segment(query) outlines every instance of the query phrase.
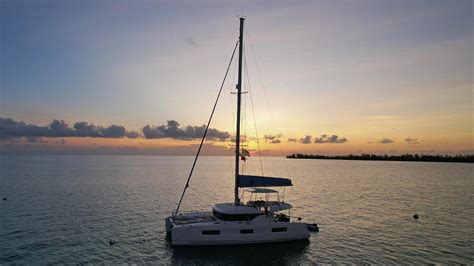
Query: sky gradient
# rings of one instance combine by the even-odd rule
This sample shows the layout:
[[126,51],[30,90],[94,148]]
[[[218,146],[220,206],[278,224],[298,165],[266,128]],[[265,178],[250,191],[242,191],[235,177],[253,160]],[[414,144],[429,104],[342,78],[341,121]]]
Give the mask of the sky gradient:
[[[244,82],[244,88],[251,91],[261,149],[268,155],[284,155],[295,152],[331,154],[362,153],[473,153],[473,2],[468,0],[436,1],[245,1],[235,2],[213,1],[0,1],[1,48],[0,57],[0,116],[5,123],[0,124],[0,148],[2,152],[81,152],[184,155],[194,153],[199,128],[206,123],[238,35],[238,15],[243,13],[246,18],[246,59],[250,82]],[[235,96],[231,95],[236,83],[236,68],[233,64],[212,126],[227,139],[210,139],[207,148],[208,154],[229,154],[231,138],[235,131]],[[47,128],[54,119],[63,120],[69,130],[67,134],[50,131],[37,135],[15,131],[5,122],[9,117],[16,123]],[[249,94],[245,94],[243,107],[245,111],[243,130],[248,137],[249,149],[256,150],[256,136]],[[157,134],[152,140],[143,130],[148,124],[150,129],[187,130],[188,124],[197,130],[190,135]],[[95,126],[95,135],[75,132],[75,123],[84,121]],[[110,125],[125,127],[122,135],[110,135]],[[179,127],[168,128],[169,121],[178,121]],[[132,139],[126,136],[132,131],[137,133]]]

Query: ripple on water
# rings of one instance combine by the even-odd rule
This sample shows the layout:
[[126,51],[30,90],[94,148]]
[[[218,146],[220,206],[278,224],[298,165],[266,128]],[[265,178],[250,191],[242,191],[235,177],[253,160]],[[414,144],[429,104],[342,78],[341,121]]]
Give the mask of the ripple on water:
[[[0,263],[115,263],[240,264],[270,264],[342,263],[346,262],[384,264],[399,263],[474,263],[474,235],[473,166],[465,164],[456,164],[298,160],[285,160],[287,171],[282,168],[282,158],[268,158],[264,160],[266,174],[290,176],[295,186],[285,190],[285,200],[295,205],[291,215],[303,217],[305,222],[317,222],[322,230],[312,236],[310,241],[238,247],[190,248],[173,248],[165,241],[164,220],[174,209],[192,161],[192,157],[124,156],[2,156],[0,167],[0,197],[7,197],[8,201],[0,201]],[[205,157],[200,159],[191,183],[192,188],[186,196],[182,206],[183,210],[195,209],[208,210],[214,202],[232,200],[232,161],[224,157]],[[248,161],[248,172],[258,172],[258,165]],[[421,219],[413,220],[413,213],[418,213]],[[115,245],[109,245],[109,240],[115,240]]]

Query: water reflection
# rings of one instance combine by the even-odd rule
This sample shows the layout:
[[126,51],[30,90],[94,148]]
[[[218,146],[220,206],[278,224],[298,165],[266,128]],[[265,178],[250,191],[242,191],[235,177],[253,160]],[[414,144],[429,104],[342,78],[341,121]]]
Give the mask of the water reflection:
[[236,264],[274,264],[295,264],[303,261],[307,261],[306,252],[310,242],[307,240],[301,240],[299,241],[251,245],[233,246],[184,247],[170,247],[172,250],[172,262],[181,264],[198,263],[215,264],[213,263],[223,264],[227,263]]
[[[474,195],[473,164],[438,163],[308,160],[286,160],[282,158],[265,158],[265,175],[280,175],[292,177],[295,185],[286,191],[285,202],[293,203],[292,216],[304,218],[304,222],[317,222],[321,227],[321,232],[311,235],[310,242],[286,243],[245,247],[173,248],[165,241],[164,219],[175,209],[192,161],[193,157],[131,156],[42,156],[0,156],[0,199],[6,197],[6,201],[0,200],[0,264],[11,263],[19,264],[100,263],[121,264],[125,263],[182,264],[317,264],[365,263],[380,264],[471,264],[474,260]],[[183,211],[210,210],[214,203],[233,201],[232,157],[202,157],[183,203]],[[258,172],[258,159],[254,168],[250,162],[246,166],[249,174]],[[412,219],[414,212],[419,214],[419,220]],[[116,244],[108,245],[111,238]],[[290,175],[285,174],[285,164]]]

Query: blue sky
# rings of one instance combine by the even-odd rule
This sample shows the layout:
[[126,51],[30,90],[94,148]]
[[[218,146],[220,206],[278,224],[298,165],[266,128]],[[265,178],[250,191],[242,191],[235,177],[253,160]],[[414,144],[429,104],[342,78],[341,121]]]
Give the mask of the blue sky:
[[[258,123],[264,132],[298,138],[307,134],[318,135],[330,132],[347,137],[354,143],[365,143],[386,137],[397,138],[416,137],[430,142],[472,147],[472,79],[473,1],[380,1],[63,1],[1,1],[0,6],[1,42],[0,64],[1,70],[1,116],[32,123],[45,125],[53,119],[63,119],[71,124],[77,121],[86,121],[102,125],[119,124],[131,130],[139,130],[146,124],[161,125],[172,119],[183,125],[202,125],[206,120],[238,33],[237,15],[243,12],[247,19],[247,60],[257,103]],[[231,96],[226,94],[213,126],[233,132]],[[271,106],[272,120],[268,112],[250,45],[255,53]],[[228,93],[234,85],[230,83],[226,88]],[[232,72],[229,81],[236,77]]]

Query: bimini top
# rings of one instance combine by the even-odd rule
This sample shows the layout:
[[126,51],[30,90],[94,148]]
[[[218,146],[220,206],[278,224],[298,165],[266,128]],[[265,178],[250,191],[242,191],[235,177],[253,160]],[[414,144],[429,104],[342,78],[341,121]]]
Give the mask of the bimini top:
[[251,193],[278,193],[278,191],[272,189],[264,188],[252,188],[244,190]]
[[292,186],[292,182],[291,179],[286,178],[268,177],[259,176],[245,175],[239,175],[238,178],[238,187],[271,187],[288,186]]

